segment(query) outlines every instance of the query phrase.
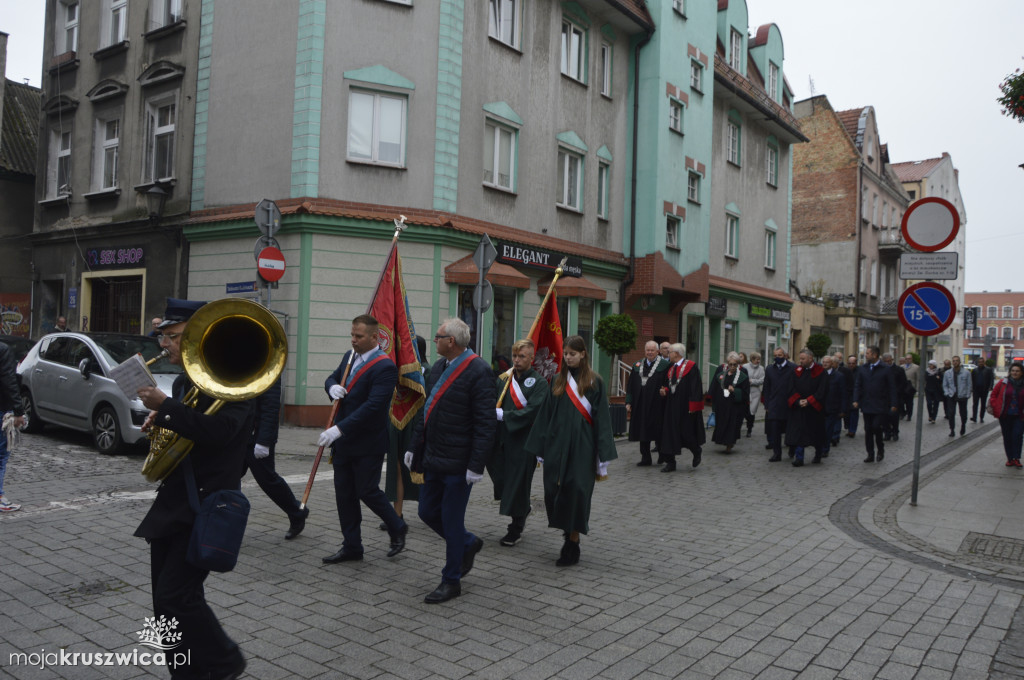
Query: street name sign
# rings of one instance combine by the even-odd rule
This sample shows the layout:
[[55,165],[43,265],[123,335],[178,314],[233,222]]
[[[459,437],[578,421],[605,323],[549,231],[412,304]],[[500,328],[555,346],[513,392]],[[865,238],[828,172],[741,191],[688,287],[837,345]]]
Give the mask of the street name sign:
[[950,291],[940,284],[931,282],[922,282],[907,288],[900,297],[897,306],[898,317],[901,323],[909,332],[923,336],[934,336],[944,331],[953,321],[957,312],[956,303]]
[[900,256],[899,265],[899,279],[904,280],[953,280],[958,278],[958,252],[926,252],[924,253],[905,253]]

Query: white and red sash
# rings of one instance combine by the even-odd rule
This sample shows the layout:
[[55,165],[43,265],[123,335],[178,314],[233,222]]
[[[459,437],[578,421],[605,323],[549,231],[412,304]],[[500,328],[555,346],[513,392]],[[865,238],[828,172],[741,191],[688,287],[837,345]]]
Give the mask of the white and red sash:
[[524,409],[527,405],[527,399],[520,385],[514,376],[510,376],[510,385],[509,394],[517,410]]
[[346,388],[349,392],[353,389],[359,378],[363,376],[367,370],[384,359],[389,357],[381,351],[377,350],[378,354],[373,355],[373,357],[362,364],[355,373],[351,374],[346,384]]
[[591,412],[593,408],[587,398],[579,393],[578,385],[571,373],[569,373],[567,383],[566,393],[575,407],[589,424],[593,424]]

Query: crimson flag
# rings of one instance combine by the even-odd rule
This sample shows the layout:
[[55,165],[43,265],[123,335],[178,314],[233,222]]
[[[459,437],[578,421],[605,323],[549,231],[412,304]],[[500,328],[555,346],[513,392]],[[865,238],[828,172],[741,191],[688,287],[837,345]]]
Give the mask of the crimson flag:
[[409,310],[408,299],[402,276],[402,265],[396,242],[393,246],[368,313],[379,321],[379,347],[392,359],[398,368],[399,378],[391,404],[390,420],[399,430],[409,424],[425,400],[425,387],[415,340],[416,334]]
[[546,306],[539,311],[538,318],[530,337],[535,346],[535,356],[533,366],[548,382],[559,372],[562,360],[563,336],[557,306],[557,295],[552,286],[551,294],[548,298]]

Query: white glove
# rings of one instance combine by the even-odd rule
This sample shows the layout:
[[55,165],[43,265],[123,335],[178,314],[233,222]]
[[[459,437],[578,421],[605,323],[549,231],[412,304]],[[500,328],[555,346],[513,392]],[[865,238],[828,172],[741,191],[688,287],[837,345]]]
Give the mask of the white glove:
[[256,459],[262,459],[268,457],[270,453],[269,447],[257,443],[254,447],[253,454]]
[[541,457],[536,457],[537,462],[538,464],[542,464],[544,463],[544,459]]
[[481,473],[479,474],[467,469],[466,476],[466,480],[467,484],[471,485],[477,482],[482,480],[483,474]]
[[503,409],[501,408],[496,408],[496,414],[498,422],[503,421]]
[[411,466],[413,461],[414,455],[412,451],[407,451],[404,456],[404,463],[407,468],[411,470]]
[[332,400],[336,400],[344,398],[347,393],[347,389],[337,384],[331,386],[328,391],[330,396]]
[[321,433],[318,440],[318,446],[328,447],[341,436],[341,433],[337,426],[335,425]]
[[600,460],[597,464],[597,477],[606,477],[608,474],[608,470],[609,462],[600,462]]

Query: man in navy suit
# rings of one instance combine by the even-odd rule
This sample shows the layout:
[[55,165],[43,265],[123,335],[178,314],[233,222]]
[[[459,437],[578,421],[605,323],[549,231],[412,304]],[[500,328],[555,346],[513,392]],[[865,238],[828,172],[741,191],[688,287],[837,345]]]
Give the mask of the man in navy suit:
[[865,363],[857,368],[852,407],[860,410],[864,417],[867,456],[863,462],[875,462],[877,448],[877,461],[882,461],[884,457],[884,442],[883,437],[886,423],[890,417],[898,412],[898,398],[892,369],[879,360],[879,347],[874,346],[867,348]]
[[[761,397],[765,406],[765,424],[769,448],[773,449],[773,455],[769,458],[769,462],[781,461],[782,445],[790,413],[788,400],[793,391],[795,372],[795,365],[789,361],[786,351],[779,346],[774,352],[774,362],[765,368],[765,379]],[[790,459],[795,456],[795,447],[789,447]]]
[[483,547],[483,541],[465,528],[465,516],[472,485],[481,479],[494,442],[497,425],[495,380],[490,365],[469,348],[471,337],[469,326],[459,318],[450,318],[441,323],[434,338],[437,353],[441,358],[432,366],[426,387],[427,399],[424,405],[424,419],[415,426],[411,450],[405,453],[405,464],[410,470],[424,473],[424,482],[419,491],[419,518],[446,541],[446,561],[442,573],[442,583],[423,600],[429,604],[444,602],[461,595],[461,580],[472,568],[475,556]]
[[838,437],[841,430],[841,421],[845,410],[846,394],[846,378],[837,365],[838,360],[834,357],[826,356],[822,360],[822,366],[825,370],[827,375],[828,389],[824,407],[826,436],[822,449],[822,456],[827,457],[830,451],[831,446],[837,445],[839,441]]
[[340,365],[325,382],[325,389],[331,398],[342,400],[333,426],[322,432],[317,444],[331,447],[336,500],[343,538],[342,547],[334,554],[322,559],[325,564],[362,560],[360,501],[384,521],[391,540],[388,556],[393,557],[404,549],[408,526],[397,514],[380,488],[381,471],[388,446],[387,429],[392,395],[398,380],[398,370],[395,364],[379,347],[378,320],[367,314],[353,318],[351,333],[352,350],[344,356]]

